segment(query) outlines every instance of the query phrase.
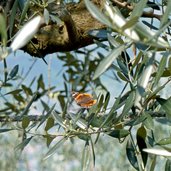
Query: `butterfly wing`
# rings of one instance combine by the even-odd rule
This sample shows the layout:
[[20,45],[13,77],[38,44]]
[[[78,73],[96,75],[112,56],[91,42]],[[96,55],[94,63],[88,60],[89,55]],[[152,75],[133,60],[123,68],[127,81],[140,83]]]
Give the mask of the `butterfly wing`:
[[93,99],[92,95],[87,93],[79,93],[81,94],[77,94],[76,98],[75,96],[75,102],[76,100],[77,104],[81,106],[81,107],[88,108],[95,104],[97,101]]

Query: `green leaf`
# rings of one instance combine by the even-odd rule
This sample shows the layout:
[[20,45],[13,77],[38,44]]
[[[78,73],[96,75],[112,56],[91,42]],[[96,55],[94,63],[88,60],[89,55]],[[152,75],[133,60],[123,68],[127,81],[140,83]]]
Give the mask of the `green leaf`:
[[16,16],[16,12],[18,7],[18,0],[15,0],[14,4],[13,5],[10,17],[9,22],[10,27],[9,28],[10,37],[12,37],[12,33],[14,25],[14,21]]
[[92,139],[90,139],[90,144],[92,153],[93,161],[93,165],[95,168],[95,154],[94,145]]
[[52,113],[56,104],[54,104],[48,111],[46,114],[45,116],[44,114],[44,118],[43,116],[37,128],[35,129],[38,129],[45,121]]
[[43,107],[44,111],[48,112],[50,109],[47,103],[42,100],[40,100]]
[[116,117],[117,113],[116,111],[118,107],[120,100],[120,98],[117,98],[115,102],[107,116],[100,126],[99,129],[100,130],[103,126],[107,125],[111,122],[112,122],[115,117]]
[[24,7],[22,11],[20,19],[20,23],[22,23],[26,17],[26,15],[30,5],[30,0],[28,0],[24,3]]
[[88,124],[84,119],[80,118],[82,113],[82,112],[78,113],[77,115],[70,113],[68,114],[70,115],[72,120],[73,120],[73,124],[75,125],[75,124],[79,127],[83,129],[87,129]]
[[90,150],[89,143],[88,140],[85,144],[82,155],[82,161],[81,163],[82,171],[90,170],[87,168],[89,168],[90,162]]
[[170,171],[171,169],[171,160],[169,159],[167,159],[165,166],[165,171]]
[[7,34],[6,21],[5,15],[2,13],[0,13],[0,27],[1,25],[0,30],[1,41],[4,47],[5,45],[6,47],[7,39]]
[[171,97],[167,99],[168,100],[161,98],[156,98],[157,102],[158,101],[162,108],[166,113],[167,118],[171,119]]
[[43,81],[43,75],[41,74],[38,80],[38,85],[37,89],[42,88],[42,90],[45,90],[45,85]]
[[167,3],[166,8],[162,16],[160,24],[160,28],[164,26],[164,24],[165,26],[167,22],[168,23],[171,9],[171,1],[167,1]]
[[58,98],[61,108],[62,109],[64,109],[66,105],[65,104],[65,97],[63,95],[59,95]]
[[132,142],[129,140],[128,140],[126,148],[126,151],[127,157],[132,166],[137,170],[139,170],[137,158],[136,155],[137,157],[136,150],[133,146]]
[[144,10],[144,9],[146,6],[146,4],[148,0],[140,0],[134,7],[132,12],[131,15],[131,19],[133,19],[135,17],[139,18],[139,16],[140,18],[142,14]]
[[13,79],[17,74],[19,69],[19,65],[15,65],[13,69],[11,71],[9,75],[9,79]]
[[123,109],[122,113],[118,118],[117,120],[119,121],[120,120],[126,115],[127,115],[132,107],[133,107],[135,98],[135,91],[131,91],[133,92],[130,92],[129,96],[126,101],[125,104],[124,108]]
[[128,80],[122,72],[117,72],[118,77],[122,80],[126,82],[128,82]]
[[171,74],[171,58],[170,56],[168,63],[168,68]]
[[154,86],[157,85],[158,81],[159,83],[160,78],[162,75],[166,66],[167,58],[167,57],[169,57],[164,55],[161,60],[159,65],[157,71],[154,82],[153,86],[154,84]]
[[133,68],[138,67],[138,65],[140,62],[141,57],[142,59],[143,53],[141,50],[136,57],[134,62],[133,63],[132,68],[135,69]]
[[44,11],[44,15],[43,13],[45,22],[48,26],[49,20],[49,12],[45,7]]
[[65,144],[64,143],[67,139],[68,138],[64,137],[59,141],[51,148],[49,150],[46,154],[43,159],[44,160],[48,159],[49,157],[56,153],[57,150],[61,145]]
[[145,116],[145,120],[143,121],[144,125],[147,129],[153,130],[154,128],[154,121],[150,114],[146,113],[141,114]]
[[125,45],[122,45],[116,48],[105,58],[101,61],[99,65],[95,71],[93,79],[94,80],[97,78],[109,68],[113,62],[121,53],[125,48]]
[[53,115],[56,120],[60,126],[63,126],[61,127],[66,128],[65,121],[66,120],[62,118],[57,112],[53,111]]
[[110,27],[112,27],[112,24],[108,18],[104,15],[103,14],[91,1],[87,0],[85,0],[85,3],[88,9],[92,15],[92,16],[98,20],[102,23]]
[[86,141],[86,142],[90,140],[90,136],[89,135],[80,133],[80,134],[77,135],[79,139],[80,138],[82,140]]
[[167,137],[169,138],[164,138],[160,140],[155,144],[159,145],[166,145],[171,144],[171,137]]
[[110,97],[110,93],[108,91],[105,98],[104,107],[103,105],[103,109],[105,112],[109,103]]
[[28,95],[32,96],[33,94],[32,90],[30,89],[31,88],[24,85],[21,85],[21,86],[23,90],[26,94],[27,95]]
[[149,28],[144,26],[143,24],[139,22],[140,23],[137,23],[135,27],[134,26],[136,32],[138,33],[139,37],[141,37],[142,44],[143,43],[147,45],[150,45],[154,47],[161,48],[170,48],[170,47],[167,41],[166,41],[161,37],[158,36],[159,33],[157,33],[149,29]]
[[151,164],[150,169],[150,171],[155,171],[156,161],[157,156],[154,156],[154,157]]
[[104,99],[104,95],[103,94],[100,96],[100,100],[99,98],[97,108],[100,110],[102,108]]
[[13,95],[18,94],[23,90],[21,89],[16,89],[18,90],[14,90],[9,92],[4,95],[7,95],[12,94]]
[[28,116],[24,116],[22,120],[22,128],[25,129],[27,128],[30,122],[30,120]]
[[48,134],[44,136],[46,139],[46,143],[48,148],[52,142],[56,137],[57,136],[53,136],[49,134]]
[[23,116],[28,114],[29,108],[30,108],[32,104],[35,100],[37,98],[37,94],[35,93],[32,97],[30,101],[29,101],[27,105],[20,115],[20,117],[24,117]]
[[148,154],[143,151],[144,148],[148,148],[147,147],[145,140],[147,135],[146,129],[142,126],[138,129],[136,137],[137,141],[137,144],[141,153],[142,158],[144,165],[145,166],[146,166],[148,157]]
[[127,21],[125,25],[120,28],[123,30],[125,30],[132,27],[137,23],[139,18],[136,16],[133,17],[133,18],[128,21]]
[[47,131],[54,126],[54,118],[50,117],[49,117],[46,124],[45,129],[45,131]]
[[14,130],[15,129],[0,129],[0,133],[2,133]]
[[26,147],[33,137],[32,135],[30,138],[24,139],[24,141],[16,146],[15,149],[16,151],[21,149],[22,150]]
[[121,129],[116,129],[112,131],[107,135],[113,136],[112,137],[120,139],[125,137],[129,135],[131,133],[127,130]]

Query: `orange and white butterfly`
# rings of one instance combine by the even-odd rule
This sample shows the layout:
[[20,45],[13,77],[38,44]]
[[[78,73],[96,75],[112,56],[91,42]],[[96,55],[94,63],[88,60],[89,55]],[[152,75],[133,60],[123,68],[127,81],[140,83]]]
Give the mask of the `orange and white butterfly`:
[[78,105],[84,108],[89,108],[94,105],[95,105],[97,101],[95,98],[94,100],[92,95],[87,93],[83,93],[75,92],[73,90],[72,95],[72,96]]

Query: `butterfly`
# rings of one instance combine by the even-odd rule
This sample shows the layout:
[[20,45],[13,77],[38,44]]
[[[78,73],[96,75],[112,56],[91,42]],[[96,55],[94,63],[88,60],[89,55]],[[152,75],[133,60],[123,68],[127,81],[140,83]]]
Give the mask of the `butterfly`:
[[75,92],[73,90],[72,95],[72,96],[78,105],[84,108],[89,108],[94,105],[95,105],[97,101],[95,98],[94,100],[92,95],[87,93],[83,93]]

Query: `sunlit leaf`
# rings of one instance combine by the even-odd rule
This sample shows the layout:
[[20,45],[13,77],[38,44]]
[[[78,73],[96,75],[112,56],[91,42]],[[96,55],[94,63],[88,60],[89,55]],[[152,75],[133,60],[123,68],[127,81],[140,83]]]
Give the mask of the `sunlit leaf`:
[[121,53],[124,49],[125,47],[125,45],[122,45],[116,48],[105,58],[101,61],[99,65],[95,71],[95,73],[93,79],[94,80],[97,78],[109,68],[114,61]]
[[85,3],[88,9],[93,16],[95,18],[104,24],[108,26],[112,27],[112,25],[108,18],[104,15],[102,13],[91,1],[87,0],[85,0]]
[[41,16],[37,16],[35,17],[23,26],[23,28],[18,32],[17,33],[15,37],[10,46],[10,47],[12,51],[16,51],[16,50],[21,48],[27,44],[35,34],[38,31],[39,27],[43,22],[43,20]]
[[136,17],[134,17],[128,21],[127,21],[125,25],[121,27],[123,28],[120,29],[124,30],[130,28],[136,24],[139,18],[135,16]]
[[136,91],[135,104],[135,106],[139,106],[139,103],[142,97],[149,82],[150,78],[151,75],[153,70],[154,54],[148,59],[148,63],[147,61],[146,66],[144,70],[141,74],[140,78],[138,80],[138,87]]
[[170,157],[171,157],[171,152],[167,150],[163,149],[147,148],[145,149],[143,149],[143,151],[148,153],[161,156]]
[[115,31],[116,30],[122,34],[127,36],[131,39],[135,41],[139,41],[139,37],[135,29],[133,28],[135,27],[128,28],[123,30],[122,28],[127,22],[127,21],[122,15],[118,9],[117,7],[110,5],[107,3],[105,3],[104,6],[107,14],[110,18],[112,21],[112,25],[111,29],[112,27]]

